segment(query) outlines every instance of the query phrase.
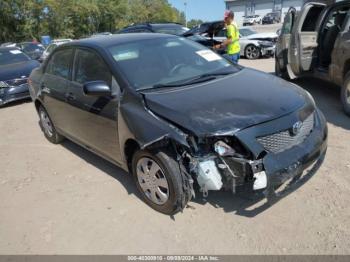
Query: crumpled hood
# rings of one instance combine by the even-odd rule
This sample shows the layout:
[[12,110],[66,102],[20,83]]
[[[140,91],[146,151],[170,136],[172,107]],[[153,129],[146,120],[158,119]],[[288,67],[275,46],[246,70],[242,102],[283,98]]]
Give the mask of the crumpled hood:
[[256,33],[258,34],[254,34],[244,37],[241,38],[250,39],[265,39],[263,38],[272,39],[276,38],[279,36],[275,33]]
[[30,60],[25,62],[10,64],[11,65],[0,66],[0,81],[4,81],[11,80],[16,78],[20,78],[23,76],[28,77],[33,69],[40,66],[39,62],[35,60]]
[[198,136],[203,136],[233,132],[261,123],[272,120],[292,112],[302,107],[310,100],[306,92],[300,88],[286,81],[271,75],[251,69],[244,68],[238,73],[208,82],[192,86],[170,89],[143,91],[145,99],[146,106],[157,115],[180,126],[190,131]]

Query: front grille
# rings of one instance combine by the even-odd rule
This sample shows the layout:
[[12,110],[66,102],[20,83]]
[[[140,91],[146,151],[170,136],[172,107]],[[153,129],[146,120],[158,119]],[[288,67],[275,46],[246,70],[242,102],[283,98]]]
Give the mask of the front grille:
[[279,153],[291,148],[303,142],[309,135],[312,131],[314,126],[314,113],[313,113],[303,121],[298,133],[294,135],[293,132],[293,127],[289,130],[282,131],[274,134],[257,138],[257,141],[269,152],[275,153]]
[[27,78],[16,78],[18,79],[14,79],[6,81],[5,82],[10,86],[17,86],[27,83]]

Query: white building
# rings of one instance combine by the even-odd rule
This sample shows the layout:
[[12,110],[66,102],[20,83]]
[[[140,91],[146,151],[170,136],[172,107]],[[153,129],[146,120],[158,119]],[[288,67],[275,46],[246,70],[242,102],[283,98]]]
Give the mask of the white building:
[[266,14],[270,12],[277,11],[281,11],[282,17],[282,22],[286,12],[288,11],[289,7],[294,6],[298,11],[304,3],[304,0],[225,0],[226,5],[226,9],[229,9],[233,11],[235,15],[235,19],[237,23],[241,24],[244,16],[249,15],[253,15],[253,14],[262,16],[262,17]]

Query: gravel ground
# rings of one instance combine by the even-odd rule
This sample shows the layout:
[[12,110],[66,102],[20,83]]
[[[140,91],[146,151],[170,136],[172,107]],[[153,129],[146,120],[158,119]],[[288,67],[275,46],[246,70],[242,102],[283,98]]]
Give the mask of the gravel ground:
[[[118,168],[69,141],[57,146],[50,144],[43,136],[38,125],[38,118],[32,103],[28,102],[15,103],[0,110],[0,157],[1,161],[0,182],[0,254],[266,254],[350,254],[350,141],[349,137],[350,119],[344,115],[341,109],[338,89],[323,82],[312,80],[305,80],[297,82],[311,92],[328,121],[329,131],[329,146],[325,163],[314,177],[299,189],[267,209],[255,209],[260,204],[246,198],[234,196],[227,192],[211,192],[206,202],[199,196],[190,203],[191,207],[173,217],[166,216],[154,211],[141,201],[130,176]],[[242,59],[241,64],[269,72],[273,72],[274,64],[273,59],[263,59],[256,61],[249,61]]]

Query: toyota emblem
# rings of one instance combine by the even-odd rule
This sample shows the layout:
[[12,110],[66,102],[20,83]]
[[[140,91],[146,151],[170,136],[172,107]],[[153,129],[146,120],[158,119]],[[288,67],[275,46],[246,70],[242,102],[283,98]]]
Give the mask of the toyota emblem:
[[299,121],[295,123],[292,128],[292,134],[295,136],[299,134],[303,124],[301,121]]

